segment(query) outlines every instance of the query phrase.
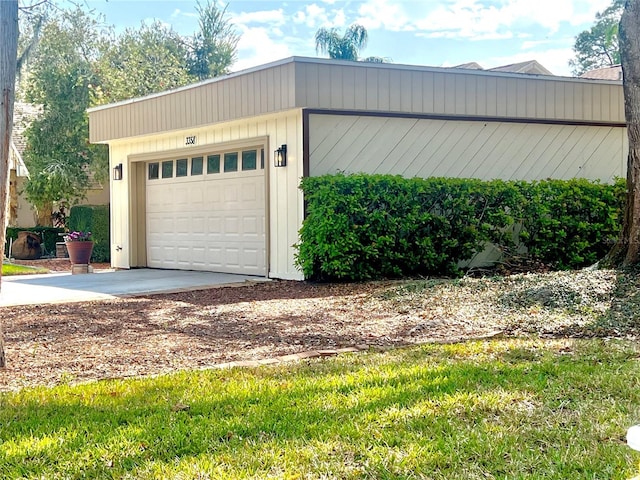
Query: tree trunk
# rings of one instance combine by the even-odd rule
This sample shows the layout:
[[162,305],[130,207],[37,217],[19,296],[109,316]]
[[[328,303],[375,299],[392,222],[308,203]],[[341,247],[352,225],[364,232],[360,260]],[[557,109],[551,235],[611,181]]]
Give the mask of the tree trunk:
[[52,215],[53,207],[51,203],[47,203],[46,205],[36,208],[37,214],[37,226],[49,227],[53,226],[52,219]]
[[623,219],[622,233],[618,242],[604,261],[605,265],[618,266],[627,266],[640,262],[640,0],[626,0],[625,6],[619,26],[619,39],[623,77],[625,112],[629,145],[627,164],[627,188],[626,207]]
[[[0,0],[0,145],[0,244],[2,251],[0,259],[4,259],[4,250],[7,221],[7,213],[9,170],[9,160],[11,136],[13,124],[13,113],[17,60],[18,22],[18,0]],[[0,368],[5,368],[5,363],[2,324],[0,318]],[[1,287],[1,268],[0,270],[0,289]]]

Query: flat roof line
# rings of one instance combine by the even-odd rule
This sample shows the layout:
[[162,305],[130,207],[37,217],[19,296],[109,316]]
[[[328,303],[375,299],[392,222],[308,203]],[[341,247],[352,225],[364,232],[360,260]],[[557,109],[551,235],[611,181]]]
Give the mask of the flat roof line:
[[392,70],[417,71],[439,73],[452,73],[468,75],[539,80],[578,83],[621,85],[621,81],[547,75],[506,72],[448,67],[440,67],[387,63],[359,62],[309,57],[293,56],[235,72],[173,89],[152,94],[89,108],[87,112],[89,113],[136,103],[211,84],[244,75],[292,63],[308,63],[345,66],[361,68],[375,68]]

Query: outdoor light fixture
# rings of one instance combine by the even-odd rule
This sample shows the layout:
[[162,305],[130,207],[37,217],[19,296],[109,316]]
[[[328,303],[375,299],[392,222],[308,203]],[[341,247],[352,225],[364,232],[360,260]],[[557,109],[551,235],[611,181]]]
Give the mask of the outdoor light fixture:
[[123,167],[122,163],[120,163],[113,168],[113,180],[122,180],[123,171]]
[[287,164],[287,146],[288,145],[285,144],[281,145],[281,147],[276,150],[275,151],[274,167],[285,167]]

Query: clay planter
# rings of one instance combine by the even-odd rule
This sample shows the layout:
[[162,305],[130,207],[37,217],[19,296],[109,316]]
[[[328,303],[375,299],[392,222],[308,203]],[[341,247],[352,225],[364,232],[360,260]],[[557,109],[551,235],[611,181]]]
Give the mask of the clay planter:
[[73,242],[65,242],[71,263],[72,264],[89,264],[93,248],[94,242],[90,241],[77,241]]

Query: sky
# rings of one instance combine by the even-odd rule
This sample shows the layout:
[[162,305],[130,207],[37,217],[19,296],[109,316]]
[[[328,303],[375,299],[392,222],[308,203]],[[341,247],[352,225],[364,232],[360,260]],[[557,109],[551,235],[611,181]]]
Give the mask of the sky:
[[[576,36],[594,23],[596,13],[610,6],[611,0],[375,0],[358,1],[330,0],[290,0],[285,2],[230,0],[227,5],[228,16],[241,37],[238,47],[238,58],[231,70],[236,71],[292,56],[322,56],[315,52],[314,34],[321,27],[334,27],[341,31],[354,23],[362,25],[368,30],[369,41],[361,56],[380,56],[398,64],[422,65],[449,67],[473,61],[486,68],[535,59],[556,75],[571,75],[568,62],[573,56],[572,48]],[[196,0],[84,0],[88,6],[105,15],[106,23],[114,25],[120,30],[156,20],[166,23],[183,35],[193,34],[197,28]]]

